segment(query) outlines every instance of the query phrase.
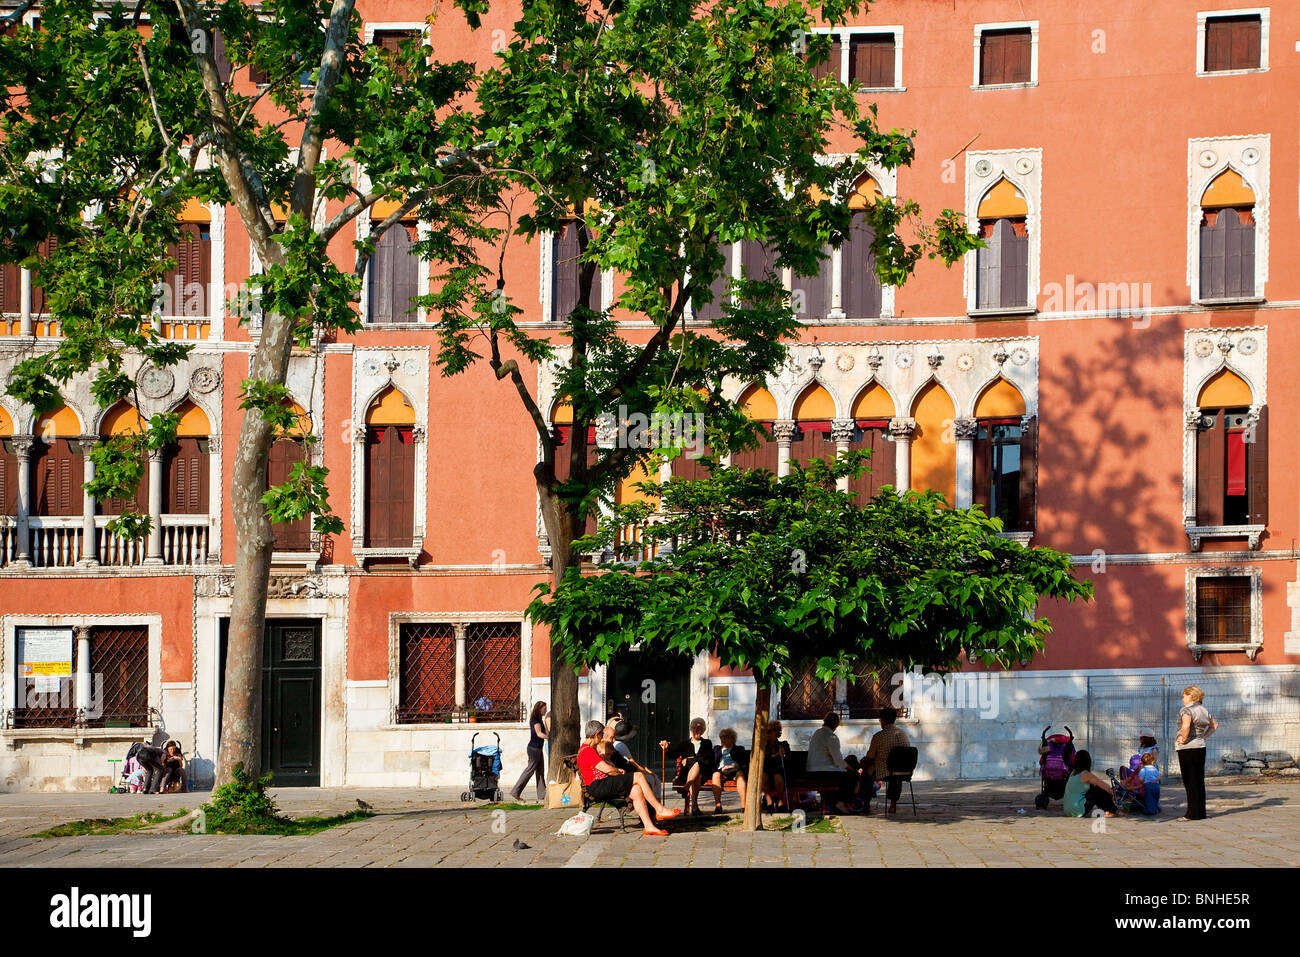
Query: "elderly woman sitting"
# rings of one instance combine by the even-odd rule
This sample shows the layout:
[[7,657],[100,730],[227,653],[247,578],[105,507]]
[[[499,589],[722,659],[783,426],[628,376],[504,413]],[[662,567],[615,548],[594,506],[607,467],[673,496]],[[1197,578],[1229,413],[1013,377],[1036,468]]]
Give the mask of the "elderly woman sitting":
[[[707,723],[701,718],[694,718],[690,724],[690,738],[681,742],[673,749],[666,740],[660,742],[660,746],[665,752],[666,757],[676,758],[678,762],[674,785],[683,789],[687,805],[693,814],[700,814],[698,795],[705,781],[712,781],[715,768],[715,755],[713,743],[703,736]],[[720,781],[715,796],[715,813],[722,811]]]
[[595,801],[626,799],[631,800],[647,835],[666,836],[668,832],[656,826],[651,813],[661,820],[681,815],[681,810],[670,810],[656,799],[652,788],[642,772],[627,772],[602,756],[602,750],[607,749],[611,755],[614,751],[605,740],[605,724],[593,719],[585,727],[586,742],[578,753],[577,762],[584,786]]

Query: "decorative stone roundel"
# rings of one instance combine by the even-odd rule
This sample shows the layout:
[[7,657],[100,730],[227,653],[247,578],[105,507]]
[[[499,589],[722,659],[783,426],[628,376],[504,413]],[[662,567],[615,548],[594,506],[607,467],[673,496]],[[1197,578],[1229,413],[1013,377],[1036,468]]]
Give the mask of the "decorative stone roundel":
[[147,364],[138,372],[137,383],[142,392],[149,398],[157,399],[168,395],[172,391],[175,381],[173,373],[167,369],[157,367],[151,364]]
[[986,159],[979,159],[973,168],[977,176],[986,177],[992,172],[992,165],[990,161]]
[[843,353],[836,357],[836,367],[842,372],[850,372],[854,366],[855,361],[853,356],[847,353]]
[[1203,167],[1208,168],[1214,166],[1218,160],[1217,153],[1209,149],[1204,149],[1198,155],[1198,163]]
[[1034,168],[1034,161],[1029,157],[1025,156],[1017,159],[1015,163],[1015,169],[1022,175],[1028,175]]
[[368,359],[364,362],[363,371],[368,375],[378,375],[381,367],[379,360],[373,357]]
[[957,357],[956,365],[959,370],[963,372],[968,372],[975,366],[975,360],[969,353],[965,353]]
[[910,368],[913,362],[913,357],[910,351],[903,350],[898,352],[895,361],[898,367],[904,369]]
[[1258,350],[1258,341],[1253,337],[1247,336],[1238,341],[1237,347],[1240,355],[1247,356],[1252,355]]
[[419,371],[419,362],[413,358],[407,358],[403,363],[402,367],[405,374],[409,376],[417,375]]
[[1208,357],[1213,354],[1214,348],[1214,343],[1209,338],[1203,338],[1196,341],[1194,345],[1194,352],[1197,357],[1204,358]]
[[219,386],[221,380],[219,371],[206,367],[198,367],[192,371],[190,379],[190,391],[194,393],[205,394],[212,392]]
[[1260,160],[1260,154],[1258,149],[1251,147],[1242,151],[1241,156],[1242,162],[1247,165],[1255,165]]
[[1019,347],[1012,352],[1011,357],[1012,361],[1018,365],[1024,365],[1029,362],[1031,357],[1029,351],[1023,347]]

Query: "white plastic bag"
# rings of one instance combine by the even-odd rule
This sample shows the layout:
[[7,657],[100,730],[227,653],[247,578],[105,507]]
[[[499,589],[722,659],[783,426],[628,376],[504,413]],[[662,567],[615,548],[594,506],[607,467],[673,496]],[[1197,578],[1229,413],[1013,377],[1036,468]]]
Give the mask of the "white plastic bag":
[[580,813],[564,821],[557,833],[558,835],[587,836],[591,833],[595,820],[594,816],[586,813]]

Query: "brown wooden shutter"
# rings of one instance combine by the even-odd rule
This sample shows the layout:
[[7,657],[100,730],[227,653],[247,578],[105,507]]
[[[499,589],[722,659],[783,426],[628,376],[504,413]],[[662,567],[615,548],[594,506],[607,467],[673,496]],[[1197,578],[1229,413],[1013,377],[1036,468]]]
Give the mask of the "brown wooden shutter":
[[1255,228],[1250,210],[1226,208],[1220,211],[1219,221],[1223,228],[1223,250],[1224,296],[1231,298],[1247,298],[1255,296]]
[[1031,33],[1030,29],[1021,29],[984,31],[981,36],[981,85],[990,85],[1031,82],[1032,48]]
[[577,220],[563,220],[553,235],[552,276],[552,320],[559,322],[566,322],[574,308],[578,305],[580,266],[578,258],[581,252],[579,231],[580,225]]
[[369,322],[408,322],[413,320],[415,307],[412,300],[418,293],[418,260],[412,249],[412,232],[415,226],[402,223],[389,228],[379,240],[369,271],[370,305]]
[[1000,220],[998,229],[1001,234],[1000,241],[1001,248],[1000,305],[1004,308],[1015,308],[1027,306],[1028,301],[1028,274],[1029,240],[1028,235],[1017,235],[1011,220]]
[[18,480],[18,471],[17,456],[11,451],[9,443],[5,440],[0,440],[0,515],[10,516],[16,515]]
[[1004,79],[1005,73],[1005,37],[1003,33],[996,31],[985,31],[981,36],[981,60],[980,81],[981,85],[990,85],[1008,82]]
[[1023,427],[1020,441],[1019,506],[1019,531],[1033,531],[1036,527],[1036,508],[1038,441],[1038,421],[1036,416],[1029,419]]
[[765,430],[767,437],[758,449],[749,449],[733,453],[732,462],[734,466],[750,469],[765,469],[774,473],[778,470],[779,446],[772,434],[772,422],[763,422],[759,425]]
[[973,503],[982,506],[986,515],[992,515],[992,462],[993,426],[982,421],[973,446]]
[[831,301],[831,283],[832,265],[830,257],[831,252],[828,248],[824,250],[826,258],[822,260],[820,272],[814,276],[804,276],[794,275],[792,281],[792,291],[802,292],[802,304],[794,303],[796,317],[802,319],[822,319],[826,317]]
[[81,515],[83,510],[82,482],[83,472],[83,457],[80,451],[75,451],[67,439],[56,439],[51,443],[37,442],[34,449],[33,468],[36,489],[34,515],[54,517]]
[[164,512],[171,514],[207,514],[209,498],[209,456],[206,439],[197,437],[182,437],[166,449],[164,461],[164,473],[166,484],[164,488]]
[[[32,300],[31,311],[33,315],[43,315],[48,312],[47,299],[44,288],[33,283],[31,292]],[[51,236],[40,243],[37,248],[37,253],[40,258],[47,259],[52,256],[58,245],[57,239]]]
[[1205,70],[1209,72],[1260,68],[1261,61],[1261,47],[1262,21],[1259,15],[1208,18],[1206,22]]
[[[570,450],[570,442],[573,436],[573,427],[569,425],[557,425],[553,427],[555,444],[554,457],[554,471],[558,482],[568,481],[571,475]],[[587,451],[587,461],[589,468],[597,462],[595,427],[588,427]],[[597,529],[597,516],[588,514],[584,534],[594,534]]]
[[745,278],[751,281],[766,281],[769,275],[775,268],[775,250],[769,248],[768,244],[758,240],[750,240],[742,243],[742,272]]
[[999,226],[1006,221],[1000,220],[995,223],[981,222],[981,237],[986,241],[986,247],[977,249],[976,258],[976,309],[995,309],[1001,305],[1001,247]]
[[855,501],[859,506],[863,505],[877,494],[885,485],[896,486],[895,445],[886,440],[887,420],[857,420],[855,434],[849,445],[850,451],[868,450],[872,452],[868,463],[869,471],[849,480],[849,490],[856,495]]
[[876,264],[871,249],[875,236],[874,229],[867,223],[865,213],[856,213],[853,217],[848,235],[842,248],[841,271],[843,286],[842,307],[848,318],[880,318],[882,309],[882,288],[875,268]]
[[21,313],[21,268],[16,264],[4,264],[0,269],[0,312],[14,314]]
[[1209,428],[1203,423],[1197,434],[1196,481],[1196,523],[1201,526],[1219,526],[1224,524],[1225,468],[1226,456],[1226,428],[1224,409],[1203,410],[1203,417],[1213,420]]
[[719,248],[724,260],[722,272],[713,279],[709,286],[713,296],[712,302],[706,303],[692,304],[693,312],[696,319],[710,322],[718,320],[722,317],[733,266],[733,245],[729,243],[720,243]]
[[829,78],[837,80],[840,78],[840,72],[842,57],[842,49],[840,36],[836,35],[832,37],[829,58],[824,62],[811,67],[812,76],[822,79]]
[[414,520],[415,450],[413,431],[410,427],[387,426],[367,430],[367,485],[366,544],[370,547],[410,547],[413,535]]
[[1226,269],[1226,218],[1222,210],[1207,212],[1200,229],[1200,299],[1216,299],[1225,297],[1227,284]]
[[1231,23],[1223,19],[1207,19],[1206,24],[1205,62],[1204,69],[1208,72],[1221,71],[1231,69]]
[[269,72],[252,66],[249,66],[249,77],[251,82],[257,85],[268,85],[270,81],[270,77]]
[[[131,503],[134,511],[143,515],[148,514],[149,486],[149,472],[147,455],[141,454],[143,469],[142,476],[134,498]],[[104,515],[121,515],[125,509],[127,500],[119,498],[111,498],[98,502],[98,513]]]
[[[305,459],[305,448],[299,440],[288,438],[280,438],[272,445],[268,459],[267,487],[283,484],[288,481],[293,465]],[[275,538],[274,549],[278,551],[306,551],[310,546],[311,517],[307,516],[301,519],[287,524],[276,524],[272,526]]]
[[871,88],[892,88],[895,84],[894,68],[895,60],[895,37],[891,34],[868,34],[851,36],[850,49],[849,78],[850,84]]
[[792,462],[796,461],[805,466],[815,458],[833,461],[837,454],[837,447],[830,435],[831,422],[824,421],[806,421],[798,423],[798,428],[792,440],[790,458]]
[[1251,436],[1254,440],[1247,445],[1249,480],[1249,517],[1248,524],[1268,525],[1268,492],[1269,488],[1268,453],[1268,406],[1260,408],[1260,418]]

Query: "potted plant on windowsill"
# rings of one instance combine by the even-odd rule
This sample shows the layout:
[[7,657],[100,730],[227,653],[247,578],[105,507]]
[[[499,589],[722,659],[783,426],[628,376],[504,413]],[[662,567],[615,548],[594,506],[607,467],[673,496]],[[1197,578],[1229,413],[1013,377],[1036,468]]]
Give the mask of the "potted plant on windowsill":
[[469,720],[472,724],[477,721],[480,714],[487,715],[492,711],[493,705],[493,701],[485,696],[481,696],[474,701],[472,706],[469,710]]

